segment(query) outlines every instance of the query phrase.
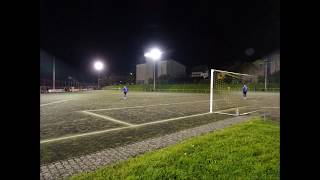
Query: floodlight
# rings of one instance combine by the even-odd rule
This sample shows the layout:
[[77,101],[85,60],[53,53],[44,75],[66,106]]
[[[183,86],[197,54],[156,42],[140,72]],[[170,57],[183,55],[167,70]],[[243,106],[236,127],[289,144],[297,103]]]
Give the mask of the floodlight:
[[101,71],[103,68],[103,63],[101,61],[97,61],[94,63],[94,67],[97,71]]
[[153,60],[159,60],[161,57],[162,53],[158,48],[154,48],[152,49],[148,52],[144,54],[144,56]]

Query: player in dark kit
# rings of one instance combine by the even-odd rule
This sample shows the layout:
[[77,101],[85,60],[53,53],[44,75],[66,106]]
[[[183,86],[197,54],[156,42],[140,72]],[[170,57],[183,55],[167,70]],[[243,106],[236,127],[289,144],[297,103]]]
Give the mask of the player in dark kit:
[[128,89],[125,85],[124,88],[122,90],[124,94],[124,98],[125,100],[127,96],[126,95],[128,91]]
[[242,89],[244,99],[245,97],[246,99],[248,88],[245,84]]

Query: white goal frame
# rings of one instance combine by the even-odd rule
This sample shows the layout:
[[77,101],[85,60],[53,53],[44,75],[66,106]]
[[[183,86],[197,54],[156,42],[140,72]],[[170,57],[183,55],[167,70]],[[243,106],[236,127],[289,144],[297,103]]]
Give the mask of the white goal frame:
[[[244,76],[255,77],[257,76],[247,74],[239,73],[232,72],[228,71],[219,70],[215,69],[211,69],[210,78],[210,98],[209,100],[210,104],[210,108],[209,112],[212,113],[213,113],[213,101],[214,93],[213,95],[214,87],[214,72],[218,72],[231,74]],[[239,108],[237,108],[236,111],[239,112]],[[239,113],[236,114],[239,115]]]

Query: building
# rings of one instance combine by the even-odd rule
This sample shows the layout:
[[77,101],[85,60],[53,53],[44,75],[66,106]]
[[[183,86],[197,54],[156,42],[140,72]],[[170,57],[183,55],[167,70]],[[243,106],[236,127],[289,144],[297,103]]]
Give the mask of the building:
[[[156,69],[155,67],[156,72],[155,73],[157,78],[161,77],[162,76],[167,76],[174,79],[175,78],[180,78],[185,77],[186,71],[186,70],[185,66],[173,60],[164,60],[156,62]],[[154,63],[151,61],[146,62],[148,63],[140,64],[136,65],[136,83],[142,84],[148,84],[149,80],[153,80],[154,72]]]
[[191,74],[191,78],[201,78],[205,79],[209,77],[209,70],[208,66],[204,65],[199,65],[194,67],[193,66]]
[[209,72],[207,71],[205,72],[192,72],[191,77],[194,78],[204,78],[205,79],[209,77]]

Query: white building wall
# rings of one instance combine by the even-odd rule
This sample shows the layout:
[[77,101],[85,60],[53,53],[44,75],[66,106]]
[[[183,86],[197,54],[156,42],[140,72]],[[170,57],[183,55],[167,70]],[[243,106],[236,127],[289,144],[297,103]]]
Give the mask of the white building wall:
[[136,66],[136,83],[143,83],[145,81],[146,71],[146,64],[139,64],[137,65]]
[[[172,60],[163,60],[156,63],[156,73],[157,77],[160,77],[162,75],[168,75],[173,78],[184,77],[186,73],[186,69],[185,66]],[[143,82],[147,84],[149,79],[153,79],[154,67],[153,68],[154,65],[152,61],[148,61],[148,62],[144,64],[140,64],[136,65],[136,81],[137,83],[141,83]]]
[[150,61],[146,63],[146,72],[145,79],[145,83],[148,84],[149,79],[153,79],[154,73],[154,66],[153,62]]
[[168,66],[168,61],[159,61],[161,62],[157,63],[157,77],[160,77],[162,75],[167,75],[168,71],[167,72]]
[[171,77],[175,77],[176,78],[180,77],[184,77],[186,73],[186,69],[184,65],[180,65],[182,64],[175,62],[177,61],[167,61],[169,62],[168,67],[168,71],[170,72],[168,72]]

